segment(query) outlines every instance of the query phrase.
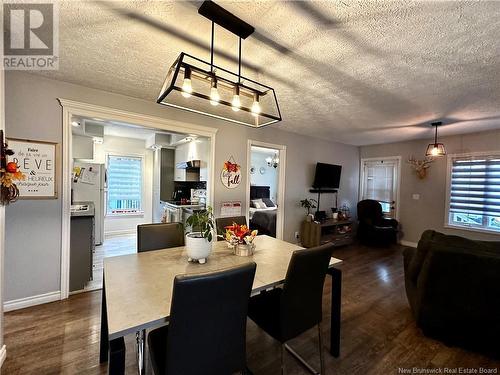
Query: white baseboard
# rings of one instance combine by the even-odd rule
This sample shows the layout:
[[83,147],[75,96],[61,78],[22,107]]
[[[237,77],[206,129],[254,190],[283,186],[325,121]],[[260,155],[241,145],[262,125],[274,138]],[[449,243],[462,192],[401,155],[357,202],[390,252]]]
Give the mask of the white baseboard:
[[136,234],[136,229],[127,229],[129,230],[125,230],[109,231],[104,233],[104,235],[105,239],[110,238],[121,236]]
[[417,248],[418,244],[418,243],[402,240],[400,242],[401,245],[410,247]]
[[7,346],[3,345],[0,350],[0,368],[1,368],[6,358],[6,347]]
[[57,291],[34,296],[9,301],[5,301],[3,306],[5,312],[11,311],[33,306],[47,303],[57,301],[61,299],[61,291]]

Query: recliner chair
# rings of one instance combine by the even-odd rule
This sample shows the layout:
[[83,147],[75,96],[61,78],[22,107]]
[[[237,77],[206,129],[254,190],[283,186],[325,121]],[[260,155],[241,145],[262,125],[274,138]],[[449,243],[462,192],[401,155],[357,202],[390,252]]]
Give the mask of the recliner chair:
[[368,199],[358,202],[357,207],[358,220],[359,222],[357,233],[358,237],[362,243],[371,246],[383,246],[393,244],[397,242],[398,224],[397,220],[384,217],[381,204],[375,200]]

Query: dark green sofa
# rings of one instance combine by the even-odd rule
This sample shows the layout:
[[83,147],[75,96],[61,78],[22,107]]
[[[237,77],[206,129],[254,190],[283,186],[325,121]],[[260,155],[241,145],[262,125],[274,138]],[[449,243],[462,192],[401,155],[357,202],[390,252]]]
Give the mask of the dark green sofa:
[[455,345],[482,352],[500,358],[500,242],[475,241],[456,236],[447,235],[427,229],[423,234],[418,244],[418,248],[407,248],[403,250],[406,292],[411,309],[418,325],[426,336],[438,339],[449,345]]

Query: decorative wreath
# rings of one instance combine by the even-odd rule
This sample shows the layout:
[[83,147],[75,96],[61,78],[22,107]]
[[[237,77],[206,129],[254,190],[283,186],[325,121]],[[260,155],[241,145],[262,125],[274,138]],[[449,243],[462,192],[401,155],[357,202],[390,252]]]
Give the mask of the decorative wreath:
[[25,179],[25,175],[19,170],[19,167],[15,161],[8,162],[6,157],[14,155],[13,151],[9,149],[7,144],[3,141],[3,131],[0,131],[0,144],[1,148],[0,155],[1,159],[0,174],[0,204],[6,205],[17,200],[19,196],[19,190],[14,182],[15,181],[21,181]]

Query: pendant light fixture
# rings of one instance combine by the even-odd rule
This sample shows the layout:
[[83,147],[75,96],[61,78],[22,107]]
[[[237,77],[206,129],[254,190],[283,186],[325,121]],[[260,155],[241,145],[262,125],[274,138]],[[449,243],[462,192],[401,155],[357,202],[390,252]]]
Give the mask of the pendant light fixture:
[[[205,1],[197,12],[212,21],[211,45],[210,50],[210,63],[193,56],[182,52],[170,68],[157,101],[160,104],[252,127],[258,128],[278,122],[282,120],[281,114],[275,92],[273,88],[252,80],[241,75],[241,58],[242,40],[254,33],[254,28],[245,22],[211,1]],[[238,60],[238,72],[236,73],[214,64],[214,45],[215,23],[239,37]]]
[[265,159],[269,167],[277,168],[279,164],[279,162],[278,151],[277,150],[273,156],[269,156]]
[[428,144],[425,156],[435,157],[442,156],[446,155],[446,152],[445,147],[443,143],[438,143],[438,127],[442,125],[442,122],[434,122],[430,125],[435,128],[435,132],[434,143]]

